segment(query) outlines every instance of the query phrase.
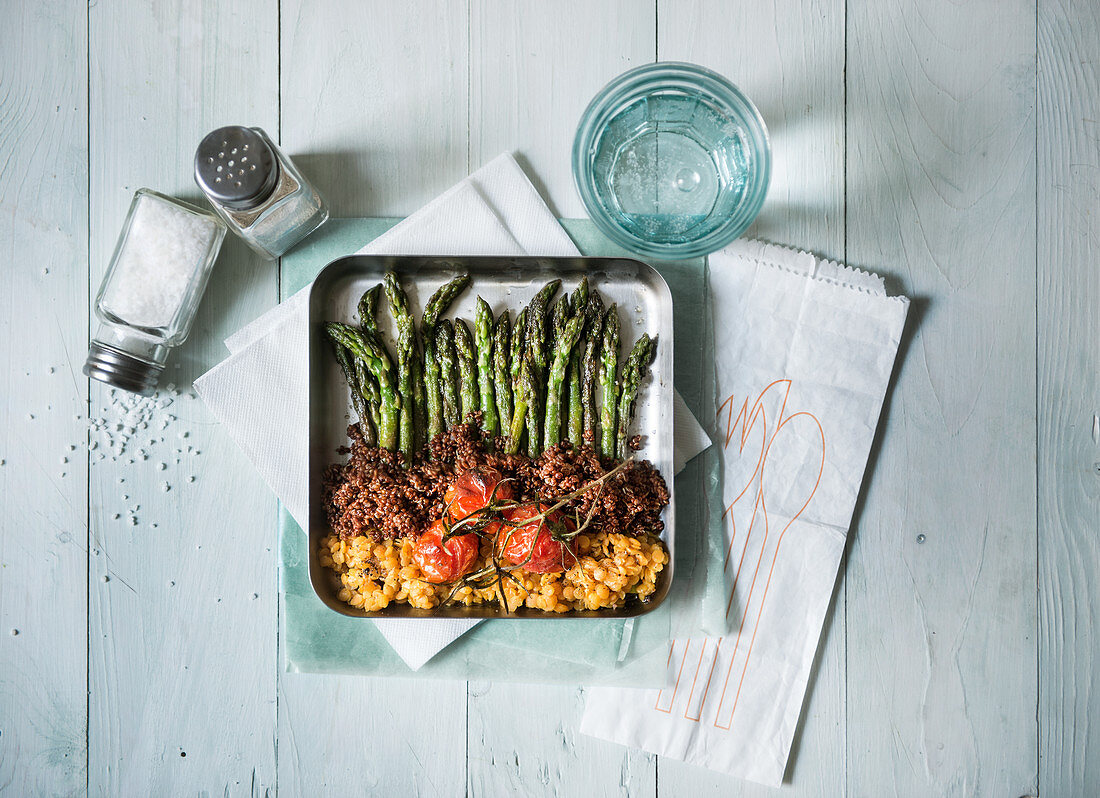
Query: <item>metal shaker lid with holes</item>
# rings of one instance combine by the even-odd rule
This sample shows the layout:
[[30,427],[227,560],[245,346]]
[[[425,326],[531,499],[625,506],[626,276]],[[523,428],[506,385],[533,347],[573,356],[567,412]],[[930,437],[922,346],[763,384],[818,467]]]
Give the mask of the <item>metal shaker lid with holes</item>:
[[232,210],[243,211],[257,207],[269,197],[278,182],[279,171],[277,158],[263,136],[253,129],[243,126],[226,126],[210,132],[199,144],[195,157],[195,178],[200,187],[212,201]]

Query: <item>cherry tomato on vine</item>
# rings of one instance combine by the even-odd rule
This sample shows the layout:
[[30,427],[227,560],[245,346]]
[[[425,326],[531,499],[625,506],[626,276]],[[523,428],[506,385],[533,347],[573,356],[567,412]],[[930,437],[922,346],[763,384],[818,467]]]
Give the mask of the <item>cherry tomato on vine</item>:
[[512,500],[514,493],[512,483],[504,480],[501,472],[491,468],[471,470],[461,473],[447,490],[444,497],[444,505],[449,519],[453,521],[459,520],[486,507],[492,501]]
[[540,514],[549,509],[547,505],[527,504],[505,511],[504,515],[506,520],[501,535],[503,548],[501,554],[508,561],[534,573],[558,573],[569,569],[577,562],[575,541],[567,543],[553,539],[551,530],[563,527],[572,528],[571,522],[559,512],[550,513],[545,519],[539,519]]
[[437,584],[455,581],[468,572],[477,558],[479,550],[479,541],[477,535],[472,533],[452,537],[444,543],[442,539],[446,531],[442,520],[437,520],[420,537],[415,545],[413,555],[414,562],[418,565],[426,581]]

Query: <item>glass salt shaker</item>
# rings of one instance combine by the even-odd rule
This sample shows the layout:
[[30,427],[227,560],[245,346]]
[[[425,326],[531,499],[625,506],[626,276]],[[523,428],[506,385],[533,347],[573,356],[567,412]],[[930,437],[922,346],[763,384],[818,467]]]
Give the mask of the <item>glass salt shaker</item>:
[[101,323],[91,344],[83,371],[89,377],[127,391],[147,395],[154,391],[171,349],[184,341],[188,334],[227,229],[225,224],[211,213],[146,188],[136,191],[109,265],[95,300],[95,313]]
[[195,180],[217,212],[250,247],[266,259],[277,258],[324,223],[329,215],[326,203],[288,157],[271,140],[262,129],[242,126],[226,126],[213,131],[202,140],[195,154]]

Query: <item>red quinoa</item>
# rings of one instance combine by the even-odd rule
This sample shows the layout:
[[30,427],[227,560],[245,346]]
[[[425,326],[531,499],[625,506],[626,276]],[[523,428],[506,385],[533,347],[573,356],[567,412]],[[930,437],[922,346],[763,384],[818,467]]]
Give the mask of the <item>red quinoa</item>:
[[[345,464],[333,464],[326,469],[323,480],[323,497],[328,518],[335,533],[345,540],[361,534],[376,538],[416,536],[443,514],[443,494],[459,472],[492,466],[514,481],[520,499],[554,501],[604,475],[618,463],[601,458],[588,443],[576,449],[568,442],[552,447],[536,459],[489,450],[476,422],[461,424],[436,437],[408,469],[403,466],[401,454],[366,446],[356,424],[347,429],[352,446],[341,448],[340,454],[351,454]],[[600,531],[637,536],[644,533],[659,534],[664,525],[659,516],[669,500],[668,487],[660,474],[647,460],[630,464],[599,486],[588,490],[566,508],[585,516],[595,504],[591,524]]]

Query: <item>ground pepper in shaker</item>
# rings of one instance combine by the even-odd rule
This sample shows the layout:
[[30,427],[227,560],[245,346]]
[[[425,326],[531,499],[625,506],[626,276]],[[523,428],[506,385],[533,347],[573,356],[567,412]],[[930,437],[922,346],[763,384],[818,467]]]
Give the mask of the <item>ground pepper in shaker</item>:
[[254,250],[267,260],[277,258],[324,223],[329,215],[325,202],[288,157],[276,146],[262,129],[242,126],[228,126],[212,131],[199,144],[195,157],[195,180],[220,216]]
[[136,191],[109,266],[95,300],[95,312],[101,323],[90,347],[83,371],[89,377],[130,392],[147,395],[153,392],[171,349],[185,341],[227,229],[214,214],[145,188]]

